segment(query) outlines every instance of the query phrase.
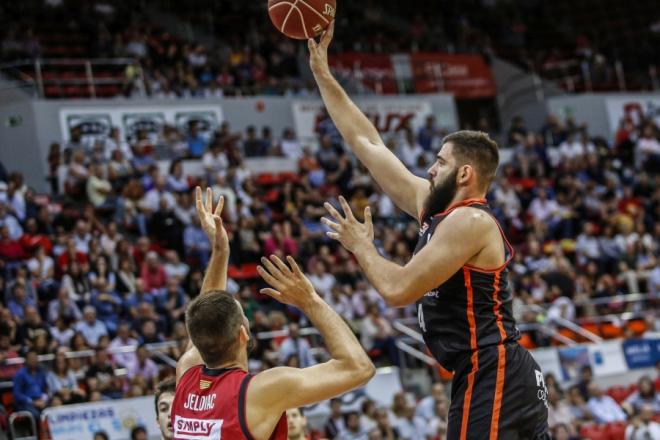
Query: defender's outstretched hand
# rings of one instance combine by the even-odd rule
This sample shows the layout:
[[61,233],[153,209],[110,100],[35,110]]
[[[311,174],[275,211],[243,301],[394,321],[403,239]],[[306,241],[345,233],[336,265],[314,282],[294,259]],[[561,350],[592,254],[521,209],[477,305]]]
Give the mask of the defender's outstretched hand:
[[287,256],[286,258],[290,268],[279,258],[275,255],[271,255],[270,260],[265,257],[260,258],[263,266],[258,266],[257,269],[261,276],[272,288],[261,289],[260,292],[270,296],[282,303],[289,304],[304,310],[310,304],[319,297],[310,281],[303,273],[295,261],[291,256]]
[[370,207],[366,207],[364,213],[365,223],[360,223],[354,216],[348,203],[343,196],[339,196],[339,201],[343,209],[345,216],[342,216],[330,203],[326,202],[324,206],[329,213],[334,218],[335,222],[323,217],[321,221],[336,232],[326,232],[327,236],[339,241],[348,250],[353,253],[361,246],[373,242],[374,238],[374,232]]
[[229,243],[227,234],[222,221],[221,215],[224,204],[224,197],[220,196],[218,203],[214,211],[213,208],[213,196],[211,187],[206,189],[206,199],[205,204],[202,199],[202,187],[196,186],[196,206],[201,225],[205,232],[215,251],[229,252]]
[[321,36],[319,43],[318,43],[313,39],[308,39],[308,46],[310,53],[310,67],[314,75],[329,71],[327,49],[333,37],[335,21],[333,21],[324,32]]

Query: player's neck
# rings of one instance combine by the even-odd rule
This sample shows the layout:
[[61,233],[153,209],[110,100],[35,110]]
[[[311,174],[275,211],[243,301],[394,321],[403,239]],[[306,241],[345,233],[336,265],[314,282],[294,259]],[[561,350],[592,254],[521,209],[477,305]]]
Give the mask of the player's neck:
[[450,203],[447,209],[464,202],[467,200],[476,199],[485,199],[486,195],[484,192],[476,190],[470,189],[459,189]]

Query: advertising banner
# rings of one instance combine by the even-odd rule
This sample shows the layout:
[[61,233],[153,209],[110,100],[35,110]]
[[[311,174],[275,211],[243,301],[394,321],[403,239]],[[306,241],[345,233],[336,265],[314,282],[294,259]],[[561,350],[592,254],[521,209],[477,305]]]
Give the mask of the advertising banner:
[[624,341],[622,345],[626,363],[630,369],[653,367],[660,359],[660,339],[634,339]]
[[556,348],[552,347],[548,347],[544,348],[538,348],[530,352],[541,368],[544,375],[547,374],[553,374],[558,379],[562,378],[563,376],[562,368],[559,360],[559,356]]
[[71,440],[92,439],[94,432],[103,431],[113,440],[129,440],[131,431],[135,426],[143,426],[150,438],[160,438],[160,432],[156,420],[153,397],[141,397],[132,399],[114,400],[64,406],[46,409],[41,416],[47,421],[52,440]]
[[[410,125],[415,131],[424,124],[426,117],[432,114],[432,106],[430,101],[421,97],[415,98],[391,98],[384,97],[378,98],[357,99],[356,104],[367,116],[381,133],[397,132]],[[319,101],[293,101],[292,110],[296,133],[303,144],[315,144],[317,139],[317,128],[322,116],[323,103]]]
[[595,376],[601,376],[624,373],[627,369],[621,342],[619,341],[604,341],[598,344],[591,344],[587,345],[589,352],[590,362]]
[[624,95],[620,97],[607,97],[605,103],[610,130],[612,135],[617,131],[621,120],[625,117],[631,118],[636,125],[645,119],[654,120],[656,125],[660,125],[660,95],[651,95],[647,97],[641,97],[638,95],[632,95],[628,96]]
[[578,346],[564,347],[558,349],[559,358],[562,371],[562,380],[573,380],[579,378],[581,369],[585,366],[590,366],[590,360],[588,346]]
[[335,74],[340,78],[350,78],[361,84],[370,91],[380,94],[396,94],[399,92],[395,73],[390,55],[386,54],[352,53],[344,53],[331,56],[329,59],[330,66]]
[[97,140],[102,140],[108,137],[113,126],[119,128],[121,135],[131,141],[136,139],[138,131],[144,131],[149,139],[155,142],[162,133],[163,127],[167,125],[175,126],[183,132],[187,133],[192,123],[196,122],[199,134],[208,140],[224,119],[222,109],[219,105],[208,105],[194,106],[161,105],[155,106],[118,106],[98,107],[62,107],[59,111],[60,125],[64,140],[68,141],[74,128],[80,128],[83,143],[91,146]]
[[458,98],[476,98],[493,97],[497,93],[491,70],[484,58],[478,55],[466,54],[461,55],[438,53],[412,53],[410,57],[413,76],[414,89],[418,93],[450,92]]

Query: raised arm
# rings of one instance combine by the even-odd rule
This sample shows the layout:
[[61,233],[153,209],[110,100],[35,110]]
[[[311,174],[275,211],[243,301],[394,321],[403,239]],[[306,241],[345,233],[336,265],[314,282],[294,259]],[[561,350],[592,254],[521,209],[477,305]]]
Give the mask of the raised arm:
[[[212,209],[212,190],[207,187],[205,203],[203,200],[201,187],[196,187],[196,205],[201,224],[211,243],[212,253],[205,275],[200,293],[202,295],[218,290],[225,290],[227,283],[227,271],[229,256],[229,246],[227,233],[223,226],[221,215],[225,199],[221,196],[215,209]],[[184,373],[190,368],[204,363],[198,351],[189,339],[185,352],[177,362],[176,373],[177,382]]]
[[291,257],[286,257],[290,267],[273,255],[270,260],[263,258],[259,273],[274,288],[261,290],[281,302],[293,305],[301,309],[319,331],[323,337],[331,359],[327,362],[302,369],[286,367],[280,367],[267,370],[254,377],[247,392],[248,410],[247,418],[249,425],[256,423],[263,417],[279,416],[283,411],[321,401],[345,393],[366,383],[373,375],[375,370],[373,364],[348,326],[342,319],[315,291],[311,283],[305,276]]
[[378,184],[392,199],[398,207],[412,216],[418,219],[425,199],[430,190],[429,182],[411,173],[405,166],[384,144],[376,128],[353,102],[331,74],[328,63],[327,50],[333,35],[334,24],[333,22],[317,44],[312,38],[308,42],[310,57],[310,66],[329,114],[344,139],[358,158],[367,168]]

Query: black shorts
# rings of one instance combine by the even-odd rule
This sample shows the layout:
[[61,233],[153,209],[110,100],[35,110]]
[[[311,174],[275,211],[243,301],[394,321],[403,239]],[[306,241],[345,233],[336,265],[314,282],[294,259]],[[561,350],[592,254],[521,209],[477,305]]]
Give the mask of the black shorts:
[[447,440],[488,439],[516,440],[537,439],[550,439],[547,422],[547,391],[540,368],[529,352],[517,343],[512,342],[479,350],[459,361],[455,370],[452,385]]

